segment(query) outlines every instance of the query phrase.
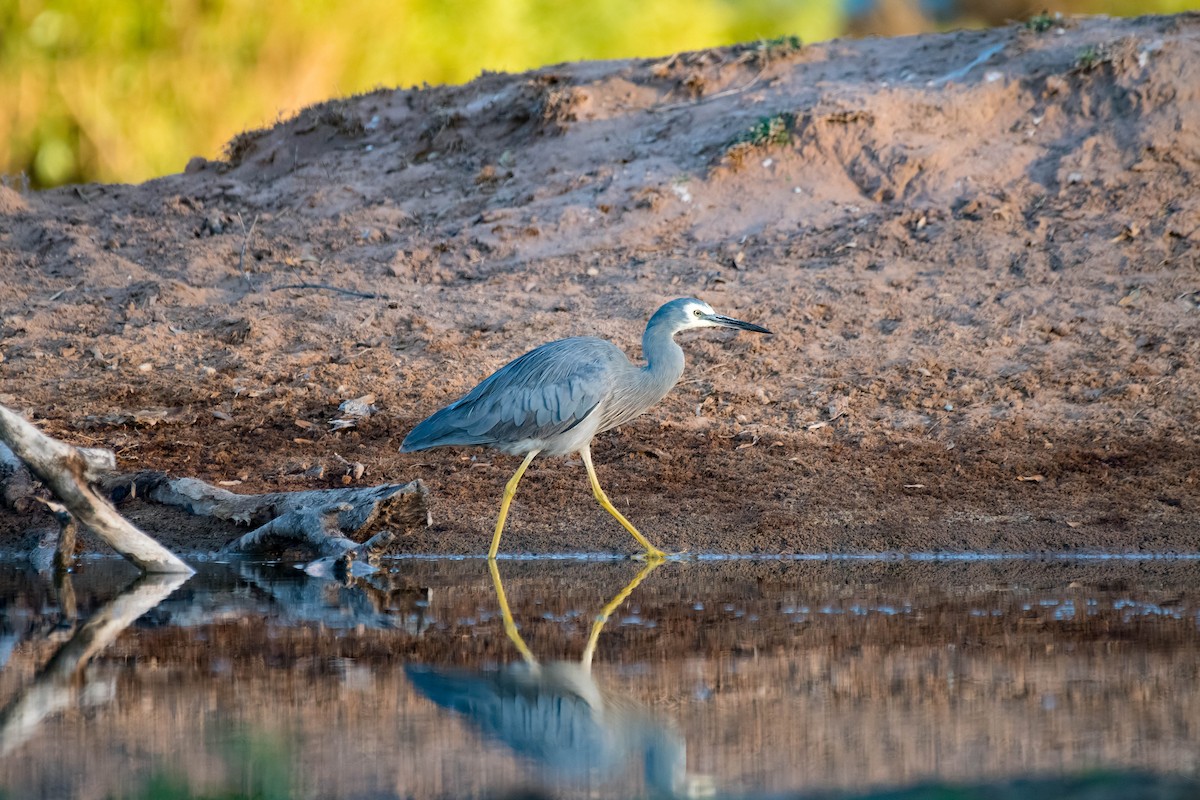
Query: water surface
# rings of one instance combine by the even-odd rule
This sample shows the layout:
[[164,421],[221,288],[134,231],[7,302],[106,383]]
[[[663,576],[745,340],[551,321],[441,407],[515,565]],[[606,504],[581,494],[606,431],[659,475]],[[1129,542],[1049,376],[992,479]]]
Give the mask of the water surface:
[[118,797],[238,795],[338,798],[549,796],[850,796],[949,784],[1020,796],[1054,796],[1086,775],[1083,797],[1196,797],[1200,742],[1200,565],[1194,560],[1074,559],[924,559],[698,560],[651,568],[625,561],[501,560],[492,572],[482,560],[411,559],[389,562],[380,574],[342,580],[311,577],[289,565],[208,564],[193,578],[139,579],[119,561],[91,561],[60,583],[16,565],[0,565],[0,788],[6,797]]

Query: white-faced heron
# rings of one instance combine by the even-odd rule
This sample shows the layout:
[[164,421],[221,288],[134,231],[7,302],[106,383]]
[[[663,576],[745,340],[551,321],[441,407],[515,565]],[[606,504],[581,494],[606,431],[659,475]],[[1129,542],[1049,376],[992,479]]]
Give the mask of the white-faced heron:
[[564,455],[579,452],[587,472],[595,498],[646,550],[646,559],[661,559],[666,555],[647,540],[613,505],[598,482],[589,447],[595,434],[628,423],[659,401],[679,381],[684,369],[684,354],[674,335],[693,328],[724,327],[770,334],[761,326],[717,314],[706,302],[692,298],[679,298],[666,303],[656,311],[647,324],[642,341],[645,366],[634,365],[614,344],[594,337],[574,337],[546,343],[502,367],[461,398],[419,423],[402,442],[401,452],[413,452],[441,446],[485,445],[525,458],[506,485],[488,558],[495,559],[507,514],[522,475],[537,454]]

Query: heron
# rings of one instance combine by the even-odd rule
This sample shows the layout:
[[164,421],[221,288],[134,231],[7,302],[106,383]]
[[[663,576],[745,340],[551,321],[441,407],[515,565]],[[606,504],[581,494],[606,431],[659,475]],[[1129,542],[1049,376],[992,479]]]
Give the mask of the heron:
[[583,461],[595,500],[643,546],[645,560],[663,559],[666,554],[650,542],[611,502],[598,481],[589,448],[598,433],[626,424],[660,401],[679,380],[684,372],[684,354],[674,335],[690,329],[718,327],[769,334],[767,328],[716,313],[708,303],[694,298],[678,298],[663,305],[650,317],[641,340],[645,365],[634,365],[620,348],[605,340],[584,336],[561,339],[537,347],[497,370],[464,396],[420,422],[403,440],[400,452],[415,452],[443,446],[489,446],[509,455],[525,455],[522,462],[505,486],[488,558],[495,560],[507,516],[521,477],[538,454],[563,456],[578,453]]

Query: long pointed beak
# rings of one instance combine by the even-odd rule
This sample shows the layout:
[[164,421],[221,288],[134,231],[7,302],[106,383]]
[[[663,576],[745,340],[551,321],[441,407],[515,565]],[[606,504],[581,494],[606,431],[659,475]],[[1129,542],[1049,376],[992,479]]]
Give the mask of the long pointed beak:
[[712,314],[705,317],[708,321],[720,326],[766,334],[772,334],[770,330],[758,325],[718,314]]

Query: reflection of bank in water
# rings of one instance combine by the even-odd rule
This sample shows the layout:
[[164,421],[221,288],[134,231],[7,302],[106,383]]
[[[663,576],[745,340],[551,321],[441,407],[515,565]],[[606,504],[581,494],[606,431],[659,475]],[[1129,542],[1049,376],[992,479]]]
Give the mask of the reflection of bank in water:
[[523,661],[492,671],[432,668],[424,665],[409,665],[405,672],[418,691],[438,705],[462,715],[486,737],[502,743],[550,776],[577,782],[610,780],[624,776],[629,767],[640,761],[647,789],[658,796],[689,797],[711,793],[709,779],[686,772],[686,740],[670,722],[625,698],[615,697],[599,688],[590,668],[598,637],[608,619],[643,580],[663,562],[651,562],[603,608],[595,620],[580,661],[539,662],[517,630],[495,561],[488,561],[507,636],[522,655]]

